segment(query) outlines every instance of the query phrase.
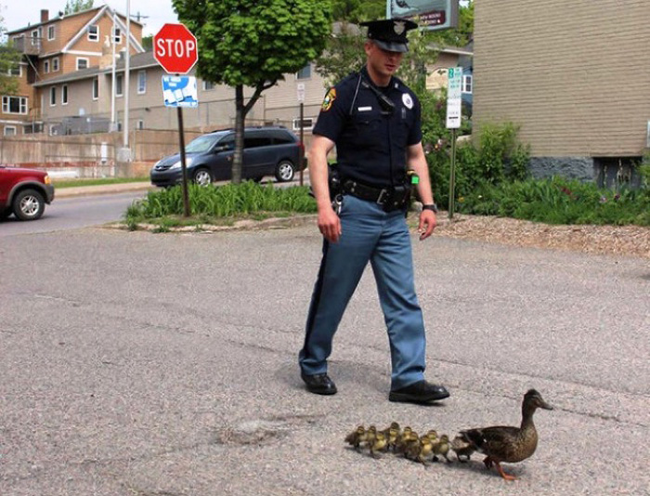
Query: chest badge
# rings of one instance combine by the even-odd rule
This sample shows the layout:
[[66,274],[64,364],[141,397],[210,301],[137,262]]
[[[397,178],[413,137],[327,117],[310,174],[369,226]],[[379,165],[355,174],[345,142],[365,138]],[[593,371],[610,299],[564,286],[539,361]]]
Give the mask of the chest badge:
[[414,104],[413,100],[410,94],[406,93],[403,93],[402,98],[403,103],[408,109],[412,109]]

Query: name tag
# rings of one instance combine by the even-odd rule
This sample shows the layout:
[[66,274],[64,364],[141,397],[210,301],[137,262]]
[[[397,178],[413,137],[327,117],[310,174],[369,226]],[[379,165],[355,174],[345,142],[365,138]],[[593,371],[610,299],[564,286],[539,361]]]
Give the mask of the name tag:
[[361,112],[372,111],[372,107],[370,106],[366,106],[368,107],[358,107],[358,111]]

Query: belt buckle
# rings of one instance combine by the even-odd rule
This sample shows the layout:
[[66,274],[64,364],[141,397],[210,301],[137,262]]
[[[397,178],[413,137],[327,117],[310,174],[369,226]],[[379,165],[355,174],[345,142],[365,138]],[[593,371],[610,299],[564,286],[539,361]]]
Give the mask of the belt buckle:
[[376,201],[377,204],[383,206],[385,203],[389,198],[390,194],[388,189],[384,188],[380,191],[380,192],[378,197]]

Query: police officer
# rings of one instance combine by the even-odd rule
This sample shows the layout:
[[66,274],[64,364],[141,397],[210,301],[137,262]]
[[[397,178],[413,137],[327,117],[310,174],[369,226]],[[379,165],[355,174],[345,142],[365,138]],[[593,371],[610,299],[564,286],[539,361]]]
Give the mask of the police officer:
[[[435,227],[437,209],[433,201],[427,165],[421,141],[420,106],[415,94],[394,76],[408,47],[406,33],[418,26],[409,20],[392,19],[361,23],[368,28],[364,47],[367,59],[366,66],[327,91],[314,131],[309,163],[310,179],[318,209],[318,226],[324,238],[321,265],[309,308],[304,345],[299,354],[301,376],[309,392],[326,395],[336,394],[337,388],[328,374],[327,361],[332,349],[332,341],[345,309],[367,265],[371,263],[389,336],[392,366],[390,401],[426,403],[447,398],[450,393],[442,386],[431,384],[424,379],[425,361],[425,330],[421,311],[415,294],[411,242],[405,217],[411,184],[416,188],[423,207],[419,220],[420,241],[428,238]],[[336,144],[338,165],[329,169],[326,156]]]

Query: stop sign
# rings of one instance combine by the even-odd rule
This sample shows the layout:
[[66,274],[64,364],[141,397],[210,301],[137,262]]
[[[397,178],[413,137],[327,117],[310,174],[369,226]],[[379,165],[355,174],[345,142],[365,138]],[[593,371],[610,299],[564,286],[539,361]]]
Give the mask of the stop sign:
[[178,74],[187,74],[192,68],[198,60],[198,50],[196,37],[182,24],[172,24],[168,23],[163,26],[153,38],[154,57],[160,64],[166,72]]

